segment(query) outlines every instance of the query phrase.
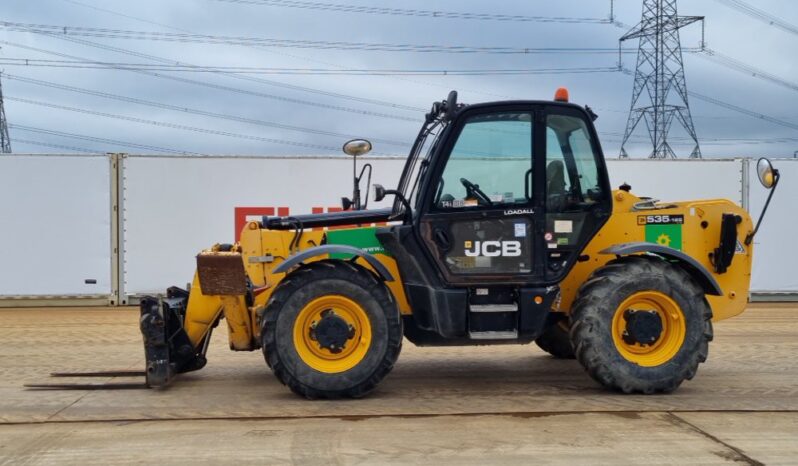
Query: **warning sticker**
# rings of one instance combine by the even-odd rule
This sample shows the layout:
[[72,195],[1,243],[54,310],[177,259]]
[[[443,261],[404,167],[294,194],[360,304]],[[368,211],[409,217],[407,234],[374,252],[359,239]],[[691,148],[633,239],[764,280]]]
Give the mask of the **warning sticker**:
[[515,224],[514,225],[514,233],[515,237],[519,238],[520,237],[526,237],[526,224],[524,223],[517,223]]
[[573,233],[573,222],[570,220],[555,220],[554,225],[554,233]]
[[746,251],[742,244],[738,239],[736,242],[735,250],[735,254],[742,254],[742,255],[746,254]]

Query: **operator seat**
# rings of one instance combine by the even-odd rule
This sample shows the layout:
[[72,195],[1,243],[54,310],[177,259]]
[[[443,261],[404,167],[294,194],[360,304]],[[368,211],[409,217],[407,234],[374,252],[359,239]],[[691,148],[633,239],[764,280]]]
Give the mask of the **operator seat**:
[[552,212],[561,211],[565,205],[567,196],[564,169],[564,163],[559,160],[554,160],[548,163],[546,171],[547,185],[547,211]]

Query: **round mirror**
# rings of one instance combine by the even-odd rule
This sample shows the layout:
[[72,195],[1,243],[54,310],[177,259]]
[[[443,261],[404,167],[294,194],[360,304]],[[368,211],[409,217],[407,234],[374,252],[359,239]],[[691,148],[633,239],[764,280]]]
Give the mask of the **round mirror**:
[[773,187],[776,181],[776,174],[770,161],[766,158],[759,158],[757,165],[757,171],[758,177],[760,181],[764,187],[769,189]]
[[351,156],[358,156],[366,154],[372,150],[372,144],[368,140],[360,139],[355,139],[349,141],[344,144],[343,148],[343,152]]
[[384,187],[383,186],[379,184],[375,184],[373,188],[374,192],[374,198],[375,202],[379,202],[383,200],[384,199],[386,195],[386,191]]

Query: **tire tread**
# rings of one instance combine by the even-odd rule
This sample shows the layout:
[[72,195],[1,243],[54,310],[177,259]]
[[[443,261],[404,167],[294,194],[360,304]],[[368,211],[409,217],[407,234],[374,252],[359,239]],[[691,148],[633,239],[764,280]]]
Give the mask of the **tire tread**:
[[[358,264],[342,260],[322,260],[303,265],[293,271],[281,281],[268,302],[264,314],[261,331],[263,353],[267,364],[279,380],[297,394],[310,399],[360,398],[371,392],[377,385],[392,369],[401,351],[402,339],[402,324],[400,316],[390,292],[382,281],[378,280],[371,271]],[[281,359],[278,339],[275,331],[279,314],[288,300],[295,292],[311,283],[326,279],[347,280],[361,287],[377,300],[383,310],[389,327],[387,333],[388,337],[387,348],[378,366],[367,379],[353,386],[340,390],[327,390],[309,386],[301,381],[289,370]]]
[[[678,266],[655,257],[643,256],[627,256],[612,261],[594,272],[578,291],[573,307],[570,337],[575,349],[575,356],[591,377],[603,385],[627,393],[643,393],[672,392],[685,380],[691,380],[695,375],[699,364],[706,361],[708,353],[708,343],[713,339],[712,312],[704,296],[704,292],[686,272]],[[690,301],[695,304],[703,328],[694,348],[687,353],[687,361],[675,368],[675,374],[655,380],[643,380],[639,377],[631,377],[624,371],[614,367],[617,363],[607,355],[616,351],[611,340],[607,342],[606,335],[599,335],[596,319],[602,318],[597,312],[603,302],[607,303],[620,285],[628,282],[630,277],[637,279],[642,276],[666,277],[674,286],[686,291]]]

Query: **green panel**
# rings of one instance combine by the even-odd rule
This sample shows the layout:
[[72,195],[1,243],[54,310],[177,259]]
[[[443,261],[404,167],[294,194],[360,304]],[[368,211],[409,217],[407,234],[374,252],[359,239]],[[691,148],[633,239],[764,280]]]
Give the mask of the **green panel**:
[[[375,235],[376,227],[367,227],[365,228],[359,228],[340,230],[332,230],[327,232],[327,244],[337,244],[353,246],[372,254],[384,254],[388,255]],[[330,258],[337,259],[347,259],[351,258],[351,254],[331,254]]]
[[650,224],[645,226],[645,240],[648,242],[655,243],[675,249],[680,250],[682,249],[682,225],[678,224]]

